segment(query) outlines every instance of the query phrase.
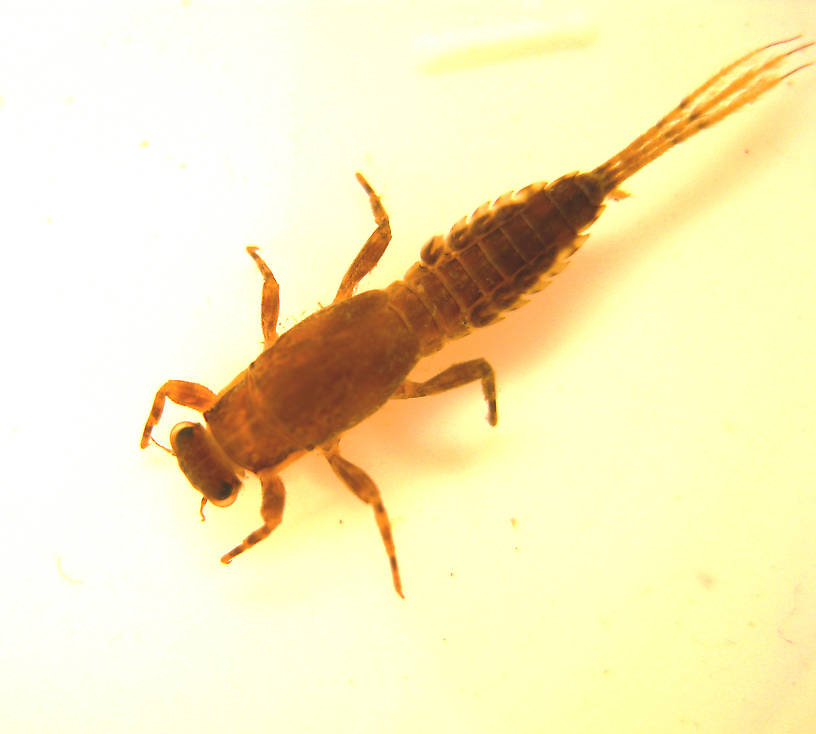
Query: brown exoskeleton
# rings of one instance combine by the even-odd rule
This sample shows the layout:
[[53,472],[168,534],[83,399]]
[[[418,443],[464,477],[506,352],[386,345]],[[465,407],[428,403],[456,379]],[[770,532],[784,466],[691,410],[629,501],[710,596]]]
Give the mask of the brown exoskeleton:
[[406,379],[418,360],[440,349],[444,343],[497,320],[503,311],[519,306],[523,294],[540,289],[563,268],[588,235],[582,233],[600,215],[606,199],[622,196],[618,184],[667,150],[744,106],[807,64],[785,71],[787,58],[813,44],[807,42],[785,51],[774,48],[797,39],[788,39],[755,50],[721,70],[648,131],[592,172],[568,174],[551,184],[538,183],[504,195],[455,224],[446,236],[435,236],[421,249],[421,260],[387,288],[353,295],[359,282],[376,265],[390,241],[389,220],[378,196],[359,172],[356,176],[368,195],[377,226],[345,274],[332,304],[314,313],[281,336],[276,333],[279,304],[277,281],[254,247],[247,248],[263,276],[261,319],[265,351],[217,395],[198,383],[168,380],[157,392],[141,438],[141,448],[147,447],[167,399],[202,412],[207,426],[186,422],[174,426],[169,439],[182,471],[207,502],[226,507],[236,499],[245,469],[261,479],[263,525],[220,559],[226,563],[270,534],[281,521],[286,493],[279,475],[283,468],[313,449],[321,451],[340,480],[373,510],[390,562],[394,587],[403,596],[389,520],[377,486],[363,470],[339,455],[339,441],[343,433],[378,410],[386,401],[431,395],[480,380],[491,426],[497,423],[494,369],[482,358],[455,364],[423,383]]

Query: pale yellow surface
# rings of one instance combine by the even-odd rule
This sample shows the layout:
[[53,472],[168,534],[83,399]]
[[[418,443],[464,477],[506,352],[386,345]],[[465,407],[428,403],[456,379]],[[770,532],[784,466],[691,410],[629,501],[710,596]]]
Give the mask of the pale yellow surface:
[[[227,510],[211,509],[201,525],[197,497],[166,453],[137,447],[154,390],[168,377],[198,380],[218,390],[255,356],[260,346],[260,278],[243,247],[257,243],[279,280],[286,328],[330,298],[373,224],[353,171],[363,170],[390,212],[395,239],[368,287],[380,287],[401,276],[426,239],[496,194],[603,162],[721,66],[756,46],[799,33],[816,39],[813,2],[359,2],[189,2],[3,3],[0,7],[0,122],[5,359],[2,602],[0,633],[0,728],[4,732],[557,732],[587,734],[806,734],[816,731],[816,125],[816,67],[801,72],[739,115],[683,145],[626,183],[633,197],[609,206],[581,253],[551,287],[502,323],[457,343],[419,368],[427,376],[457,360],[486,357],[499,380],[499,426],[491,430],[476,386],[433,398],[391,404],[346,438],[344,452],[377,479],[391,515],[407,600],[396,597],[371,512],[339,485],[323,460],[310,456],[283,472],[289,495],[283,527],[227,569],[217,559],[258,524],[255,483]],[[174,409],[157,432],[161,439],[184,411]]]

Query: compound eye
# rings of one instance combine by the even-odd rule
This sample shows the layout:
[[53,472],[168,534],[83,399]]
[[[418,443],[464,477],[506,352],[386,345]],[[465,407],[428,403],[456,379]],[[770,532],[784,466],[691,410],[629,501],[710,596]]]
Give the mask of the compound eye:
[[215,493],[213,496],[213,500],[223,501],[229,498],[232,494],[235,488],[228,482],[224,482],[221,486]]
[[223,507],[230,505],[235,499],[242,483],[232,464],[217,444],[208,430],[201,424],[186,422],[175,425],[170,434],[170,442],[181,469],[192,485],[211,503]]

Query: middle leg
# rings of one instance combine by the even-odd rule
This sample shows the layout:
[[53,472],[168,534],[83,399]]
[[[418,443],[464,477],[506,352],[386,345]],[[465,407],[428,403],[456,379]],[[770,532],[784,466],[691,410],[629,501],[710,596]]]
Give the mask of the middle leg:
[[389,559],[394,587],[399,596],[404,598],[390,523],[378,488],[368,474],[359,467],[340,456],[338,452],[338,440],[334,440],[322,448],[324,455],[334,472],[353,493],[364,502],[372,506],[377,524]]
[[264,279],[262,294],[261,319],[264,342],[264,347],[268,348],[277,338],[277,324],[279,312],[279,286],[270,269],[263,259],[257,253],[258,247],[253,245],[245,249],[254,260]]

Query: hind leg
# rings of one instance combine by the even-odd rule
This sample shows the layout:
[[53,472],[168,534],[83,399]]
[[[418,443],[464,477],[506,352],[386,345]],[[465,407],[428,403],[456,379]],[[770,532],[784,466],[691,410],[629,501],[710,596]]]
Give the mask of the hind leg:
[[405,380],[392,395],[390,399],[403,399],[427,396],[446,391],[477,380],[481,380],[484,397],[488,405],[488,414],[487,419],[491,426],[495,426],[497,422],[497,413],[495,375],[493,368],[486,360],[480,358],[452,365],[435,376],[423,382],[416,382],[409,380]]
[[388,216],[378,196],[373,190],[363,175],[358,172],[355,176],[368,195],[377,226],[364,245],[348,269],[343,278],[334,300],[335,303],[346,299],[352,296],[360,280],[374,268],[387,247],[391,239],[391,234]]

